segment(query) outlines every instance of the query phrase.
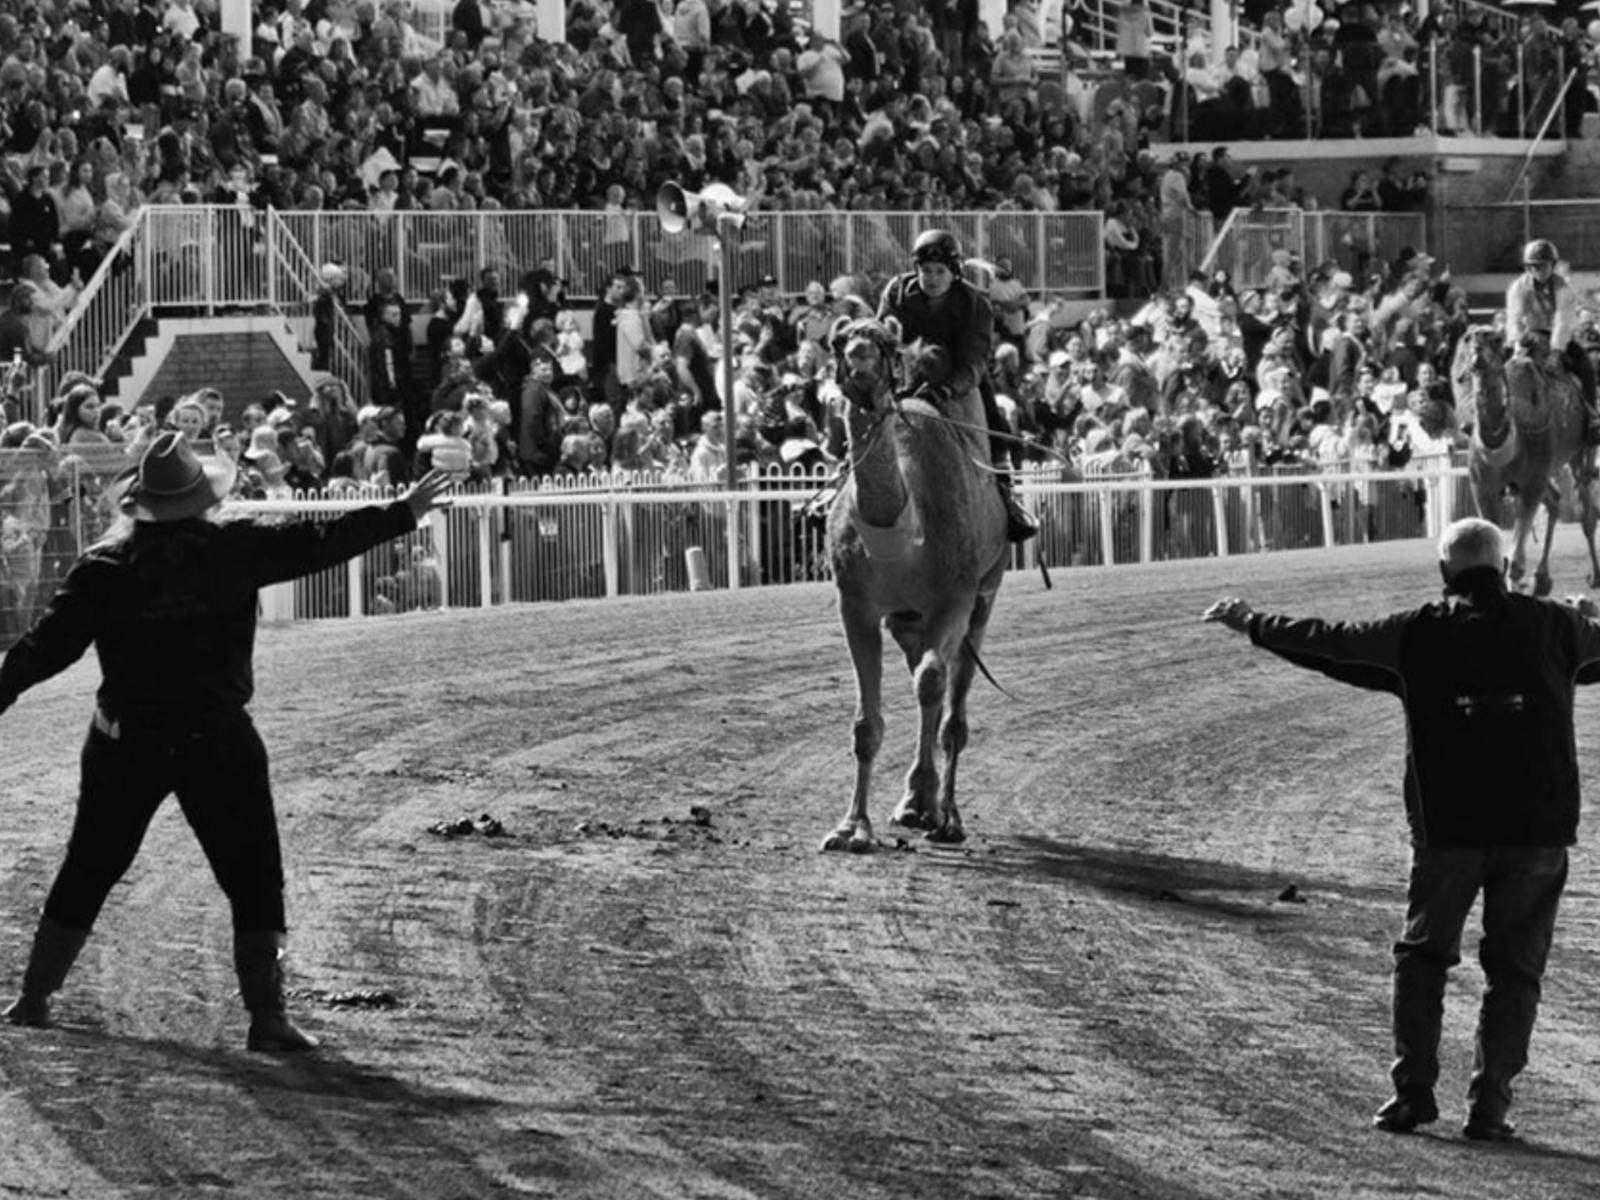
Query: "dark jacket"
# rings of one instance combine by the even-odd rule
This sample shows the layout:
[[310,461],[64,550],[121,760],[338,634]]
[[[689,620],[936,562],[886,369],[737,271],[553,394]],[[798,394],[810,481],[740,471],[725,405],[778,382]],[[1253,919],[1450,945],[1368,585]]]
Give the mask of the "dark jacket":
[[987,297],[959,277],[952,283],[950,291],[936,306],[925,293],[916,271],[894,277],[885,290],[877,313],[880,321],[892,315],[900,322],[902,342],[907,345],[920,340],[942,347],[951,355],[952,374],[947,384],[951,393],[958,396],[967,394],[985,381],[993,347],[994,325],[993,309]]
[[328,522],[262,526],[246,520],[216,523],[202,519],[138,525],[128,539],[91,548],[72,568],[41,619],[11,649],[0,666],[0,713],[11,706],[22,692],[75,663],[92,643],[98,651],[103,677],[98,696],[100,708],[111,720],[157,722],[163,718],[242,708],[253,696],[252,658],[260,587],[300,577],[339,563],[416,528],[410,506],[398,502],[356,510]]
[[1248,626],[1252,641],[1290,661],[1352,684],[1397,695],[1404,706],[1408,730],[1404,798],[1415,847],[1568,846],[1575,841],[1580,801],[1573,723],[1574,685],[1600,680],[1600,626],[1566,604],[1507,592],[1498,571],[1481,567],[1458,575],[1455,590],[1441,601],[1372,621],[1344,623],[1257,613]]

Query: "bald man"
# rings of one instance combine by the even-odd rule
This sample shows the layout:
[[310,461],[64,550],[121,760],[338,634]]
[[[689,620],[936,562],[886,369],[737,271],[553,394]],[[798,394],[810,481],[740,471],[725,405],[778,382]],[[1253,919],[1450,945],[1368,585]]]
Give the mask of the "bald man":
[[1393,979],[1394,1095],[1373,1117],[1378,1129],[1401,1134],[1437,1119],[1438,1052],[1447,972],[1459,961],[1464,924],[1477,894],[1483,893],[1483,934],[1478,951],[1485,979],[1463,1134],[1474,1141],[1510,1141],[1511,1082],[1525,1065],[1559,901],[1567,876],[1567,847],[1575,842],[1580,799],[1573,725],[1574,684],[1600,681],[1600,627],[1592,601],[1562,603],[1507,591],[1501,530],[1473,517],[1450,525],[1438,544],[1444,599],[1371,621],[1335,622],[1258,612],[1238,597],[1221,599],[1202,614],[1287,660],[1360,687],[1396,694],[1405,709],[1407,740],[1403,794],[1413,850],[1405,928],[1396,946]]

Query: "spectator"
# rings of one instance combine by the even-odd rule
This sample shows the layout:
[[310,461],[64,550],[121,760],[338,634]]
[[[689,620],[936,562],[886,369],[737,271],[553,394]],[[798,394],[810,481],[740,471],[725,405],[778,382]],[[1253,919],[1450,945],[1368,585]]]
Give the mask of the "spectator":
[[1479,1019],[1464,1135],[1473,1140],[1510,1141],[1516,1134],[1508,1119],[1514,1081],[1526,1059],[1580,807],[1572,731],[1572,683],[1600,677],[1600,628],[1592,602],[1574,606],[1507,593],[1501,531],[1489,521],[1471,518],[1449,525],[1439,542],[1439,561],[1446,591],[1445,601],[1373,621],[1336,624],[1256,612],[1239,598],[1222,599],[1203,614],[1291,661],[1345,681],[1396,692],[1406,709],[1405,807],[1413,838],[1406,928],[1396,945],[1393,984],[1394,1095],[1373,1117],[1377,1128],[1401,1134],[1437,1120],[1438,1051],[1448,970],[1457,962],[1464,923],[1481,891],[1485,936],[1479,950],[1487,982]]
[[408,486],[413,478],[410,457],[402,447],[406,431],[406,418],[402,409],[392,405],[378,406],[364,435],[362,479],[379,485],[400,488]]

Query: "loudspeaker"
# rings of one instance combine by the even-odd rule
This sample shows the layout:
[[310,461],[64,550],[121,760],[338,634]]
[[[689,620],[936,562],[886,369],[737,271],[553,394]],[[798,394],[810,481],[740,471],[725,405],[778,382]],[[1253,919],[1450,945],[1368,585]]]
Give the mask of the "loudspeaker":
[[734,228],[742,227],[748,202],[731,188],[720,183],[708,185],[701,193],[690,192],[671,181],[660,186],[657,197],[658,218],[664,232],[678,233],[691,228],[694,232],[716,236],[719,232],[719,223],[724,216]]

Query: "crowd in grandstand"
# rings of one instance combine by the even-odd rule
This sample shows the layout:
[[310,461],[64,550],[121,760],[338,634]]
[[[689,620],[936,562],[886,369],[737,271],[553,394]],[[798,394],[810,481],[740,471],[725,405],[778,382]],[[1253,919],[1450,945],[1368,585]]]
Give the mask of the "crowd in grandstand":
[[[1514,132],[1590,45],[1573,21],[1553,30],[1536,11],[1511,33],[1444,9],[1420,23],[1408,9],[1242,6],[1245,39],[1218,58],[1194,44],[1178,63],[1162,57],[1130,2],[1117,41],[1128,72],[1108,77],[1072,37],[1078,6],[1064,6],[1061,72],[1038,77],[1043,17],[1035,0],[1013,0],[998,31],[980,24],[975,1],[848,3],[837,40],[794,20],[789,5],[752,0],[572,0],[564,43],[543,42],[476,0],[458,2],[443,42],[419,34],[402,0],[265,0],[246,56],[220,30],[216,0],[82,0],[0,7],[0,208],[18,282],[0,319],[0,362],[43,359],[51,330],[140,204],[186,202],[299,209],[650,208],[660,182],[730,184],[759,208],[1104,210],[1112,294],[1147,299],[1138,312],[1068,319],[1066,307],[1026,293],[1002,260],[982,268],[999,322],[991,376],[1016,437],[1016,458],[1078,476],[1127,470],[1180,478],[1338,460],[1394,466],[1448,448],[1446,362],[1466,319],[1465,298],[1422,253],[1391,263],[1300,263],[1284,250],[1266,286],[1237,294],[1225,276],[1192,277],[1176,216],[1248,205],[1315,205],[1288,169],[1241,170],[1223,148],[1157,161],[1149,142],[1225,129],[1229,138],[1402,133],[1433,120],[1424,99],[1441,96],[1440,128]],[[614,262],[587,338],[554,270],[442,280],[429,298],[400,296],[384,263],[361,264],[371,293],[351,296],[346,270],[328,263],[318,301],[317,385],[305,395],[150,397],[125,409],[101,402],[93,379],[64,379],[46,423],[11,422],[0,446],[35,450],[41,470],[18,473],[0,494],[0,554],[37,554],[68,504],[92,510],[93,497],[64,492],[62,463],[110,462],[101,446],[136,449],[169,425],[238,459],[245,496],[404,483],[430,464],[469,480],[654,469],[714,479],[726,464],[828,467],[845,452],[826,333],[836,318],[875,310],[876,281],[818,278],[797,298],[762,280],[734,295],[735,429],[724,429],[718,296],[648,295],[633,269]],[[1322,202],[1355,211],[1413,211],[1426,204],[1428,179],[1388,165]],[[369,405],[330,372],[325,335],[341,305],[367,334]],[[1574,88],[1565,121],[1573,132],[1589,93]]]

